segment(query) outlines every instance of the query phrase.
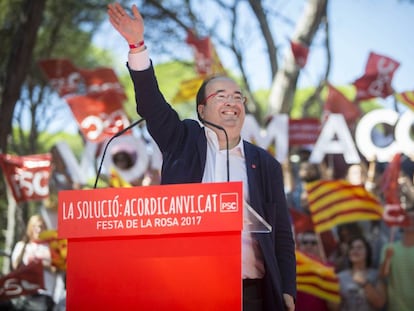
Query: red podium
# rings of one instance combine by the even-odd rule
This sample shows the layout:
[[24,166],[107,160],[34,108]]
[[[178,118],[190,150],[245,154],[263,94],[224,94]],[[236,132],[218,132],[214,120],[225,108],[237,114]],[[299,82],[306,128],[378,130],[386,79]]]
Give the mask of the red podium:
[[230,183],[188,184],[125,188],[112,188],[88,190],[60,191],[59,196],[58,232],[60,237],[68,239],[67,274],[67,311],[89,310],[157,310],[242,310],[241,253],[241,233],[243,225],[243,206],[242,185],[239,181]]

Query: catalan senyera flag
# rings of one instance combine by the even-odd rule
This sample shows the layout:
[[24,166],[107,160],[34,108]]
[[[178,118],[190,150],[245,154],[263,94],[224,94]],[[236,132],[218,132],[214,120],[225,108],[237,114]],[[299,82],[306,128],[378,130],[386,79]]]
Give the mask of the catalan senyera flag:
[[400,102],[407,106],[409,108],[414,111],[414,91],[406,91],[404,92],[395,94],[396,99]]
[[318,180],[305,185],[308,196],[308,201],[312,219],[315,228],[315,232],[322,232],[330,229],[339,224],[364,220],[376,220],[382,218],[383,208],[378,200],[373,194],[368,191],[361,185],[353,185],[344,180]]
[[193,100],[196,96],[198,90],[203,82],[204,78],[201,76],[199,76],[194,78],[187,80],[181,82],[178,92],[177,92],[172,101],[174,103],[187,102],[185,101]]
[[132,185],[127,181],[123,178],[121,176],[116,169],[112,168],[110,172],[110,178],[109,182],[111,187],[132,187]]
[[296,262],[297,276],[296,280],[297,284],[297,290],[316,296],[325,300],[331,301],[336,303],[340,303],[340,287],[338,278],[333,268],[321,262],[306,255],[298,250],[296,250]]
[[44,242],[48,242],[52,260],[52,265],[61,271],[66,271],[67,245],[68,244],[67,239],[63,239],[59,238],[57,230],[50,229],[42,231],[39,235],[39,239]]

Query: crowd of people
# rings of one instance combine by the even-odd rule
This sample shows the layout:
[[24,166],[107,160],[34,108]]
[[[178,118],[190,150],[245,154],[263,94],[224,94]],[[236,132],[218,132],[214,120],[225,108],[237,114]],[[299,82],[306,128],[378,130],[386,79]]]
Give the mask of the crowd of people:
[[[366,221],[357,221],[340,224],[328,232],[316,233],[311,226],[300,232],[295,233],[297,246],[299,250],[333,268],[338,276],[340,292],[340,303],[334,303],[311,294],[298,291],[295,310],[320,310],[341,311],[362,310],[366,311],[383,310],[414,310],[414,297],[411,293],[414,288],[412,280],[414,276],[414,197],[413,174],[414,163],[407,157],[402,157],[398,181],[398,186],[399,199],[409,221],[409,225],[399,226],[389,226],[383,219]],[[378,199],[385,208],[384,194],[381,189],[381,178],[388,163],[364,163],[348,165],[339,161],[330,161],[337,165],[329,168],[325,163],[319,164],[308,163],[309,152],[301,150],[299,162],[293,165],[297,166],[285,172],[285,179],[295,181],[289,183],[292,187],[287,192],[289,207],[307,215],[311,214],[304,185],[308,182],[341,178],[354,185],[362,185]],[[334,178],[333,173],[339,175]]]

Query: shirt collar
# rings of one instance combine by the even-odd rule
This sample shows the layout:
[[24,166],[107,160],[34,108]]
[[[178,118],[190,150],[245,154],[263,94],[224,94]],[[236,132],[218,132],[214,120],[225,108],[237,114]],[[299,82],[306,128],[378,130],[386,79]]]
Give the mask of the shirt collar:
[[[204,127],[208,144],[213,150],[218,151],[226,151],[224,150],[219,150],[219,146],[217,134],[211,129],[207,127]],[[229,150],[229,154],[237,155],[244,158],[245,157],[243,140],[241,138],[239,142],[236,146]]]

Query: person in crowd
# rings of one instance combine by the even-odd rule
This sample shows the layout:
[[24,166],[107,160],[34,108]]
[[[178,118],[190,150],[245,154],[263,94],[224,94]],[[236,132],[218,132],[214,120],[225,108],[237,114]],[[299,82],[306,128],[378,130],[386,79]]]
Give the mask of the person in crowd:
[[385,285],[379,277],[378,270],[372,267],[371,246],[363,236],[355,236],[348,242],[347,258],[349,262],[349,268],[338,273],[338,277],[340,282],[340,290],[341,298],[340,311],[353,311],[357,310],[366,311],[382,310],[386,303],[386,290]]
[[[367,221],[357,222],[363,231],[363,235],[367,238],[371,246],[372,252],[372,264],[374,268],[378,268],[380,258],[381,250],[386,241],[386,237],[387,229],[381,220],[375,220],[371,221]],[[371,161],[368,166],[363,160],[361,163],[353,164],[349,165],[347,170],[346,179],[350,184],[358,186],[364,186],[366,190],[370,192],[380,200],[380,196],[377,195],[377,188],[375,185],[375,162]]]
[[[296,302],[295,311],[333,311],[337,308],[336,304],[323,299],[311,294],[303,292],[298,290],[296,297]],[[299,233],[297,236],[298,249],[306,255],[319,261],[323,262],[322,245],[320,245],[319,240],[314,231],[309,230]]]
[[31,296],[21,302],[17,300],[17,304],[23,303],[23,307],[19,305],[19,310],[44,310],[46,311],[53,310],[55,303],[53,299],[56,281],[56,270],[53,266],[49,242],[40,240],[40,236],[41,232],[47,229],[45,221],[38,213],[30,217],[27,224],[24,238],[16,243],[11,256],[12,268],[15,269],[22,265],[27,265],[33,262],[41,261],[43,266],[44,283],[45,289],[39,290],[37,295]]
[[338,239],[338,243],[335,250],[331,253],[329,260],[334,265],[336,273],[348,268],[349,268],[348,252],[349,242],[354,236],[363,236],[363,232],[361,226],[356,222],[347,223],[341,224],[336,227],[336,231]]
[[[235,81],[225,76],[213,76],[206,79],[199,89],[196,99],[196,111],[201,124],[195,120],[181,120],[175,110],[169,105],[159,89],[148,51],[144,43],[144,21],[136,6],[132,5],[132,17],[118,3],[108,5],[108,13],[110,22],[130,46],[127,65],[134,85],[138,113],[146,120],[147,128],[163,154],[163,163],[161,177],[161,184],[237,181],[242,181],[245,200],[266,221],[273,227],[271,233],[244,233],[242,247],[243,310],[294,310],[294,301],[296,294],[296,264],[293,238],[284,189],[282,169],[280,163],[266,151],[241,139],[241,130],[244,122],[246,100],[240,88]],[[227,175],[227,150],[229,157],[229,175]]]
[[350,184],[355,185],[362,185],[364,186],[367,180],[368,176],[368,169],[365,163],[361,162],[362,163],[352,164],[348,166],[345,178]]
[[[337,310],[338,306],[336,303],[323,299],[311,294],[298,290],[297,294],[297,298],[295,308],[296,311],[333,311]],[[320,245],[320,240],[317,236],[315,232],[311,230],[306,231],[298,234],[297,237],[298,249],[306,255],[319,261],[323,262],[322,245]]]
[[297,237],[298,249],[307,255],[319,259],[317,260],[322,260],[323,258],[317,235],[316,234],[313,230],[306,230],[306,231],[299,233],[298,233]]
[[386,244],[383,248],[380,270],[381,274],[387,281],[387,290],[388,298],[387,311],[409,311],[414,310],[414,240],[414,205],[412,205],[407,209],[407,213],[410,220],[410,225],[406,227],[402,228],[402,234],[400,239]]

